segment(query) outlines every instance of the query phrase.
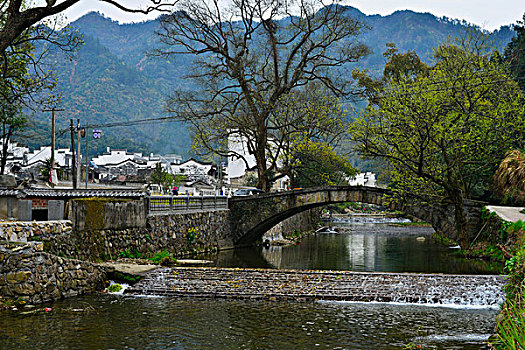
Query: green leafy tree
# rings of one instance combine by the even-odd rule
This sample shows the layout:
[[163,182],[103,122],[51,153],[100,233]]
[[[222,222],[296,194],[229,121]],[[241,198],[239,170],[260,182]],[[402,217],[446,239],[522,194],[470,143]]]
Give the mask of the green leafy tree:
[[400,199],[408,195],[414,195],[427,202],[444,200],[453,204],[455,209],[454,219],[460,245],[465,248],[470,241],[466,230],[467,220],[463,207],[465,199],[478,197],[490,188],[495,170],[509,148],[523,141],[524,127],[523,95],[518,86],[498,63],[491,59],[491,54],[484,42],[484,37],[475,37],[440,46],[435,52],[435,65],[419,74],[412,75],[394,75],[386,79],[383,88],[369,92],[373,98],[366,111],[351,125],[352,138],[357,144],[358,151],[363,156],[382,159],[388,162],[391,186]]
[[[51,176],[51,171],[53,167],[51,165],[51,158],[46,158],[48,159],[45,159],[42,165],[38,167],[39,174],[41,178],[46,180],[46,181],[50,182]],[[55,162],[54,167],[56,170],[58,167],[57,177],[60,178],[63,176],[62,171],[58,165],[59,164]]]
[[286,96],[282,99],[276,112],[276,122],[279,126],[273,134],[272,143],[279,143],[280,147],[270,148],[267,152],[268,157],[273,160],[277,157],[277,170],[280,175],[289,175],[292,187],[308,187],[328,185],[343,185],[348,183],[347,178],[355,175],[356,171],[341,152],[341,144],[347,132],[348,126],[348,113],[343,110],[337,98],[331,95],[321,86],[317,84],[311,84],[307,89],[297,91]]
[[154,52],[157,56],[170,57],[180,54],[190,54],[194,60],[194,70],[187,76],[200,87],[198,91],[176,91],[168,103],[168,110],[180,120],[189,123],[193,135],[194,149],[201,155],[213,153],[223,157],[235,156],[246,158],[241,154],[232,154],[225,143],[233,136],[245,141],[249,154],[255,158],[258,175],[258,188],[269,190],[273,174],[277,174],[277,157],[268,157],[268,149],[280,154],[280,143],[276,142],[275,135],[282,126],[276,118],[280,103],[291,93],[317,82],[336,95],[346,95],[351,92],[349,81],[340,67],[358,60],[370,51],[356,39],[367,26],[345,13],[346,9],[335,1],[328,6],[321,8],[325,4],[318,0],[308,0],[295,3],[293,7],[287,2],[274,0],[254,1],[232,1],[228,7],[218,1],[186,0],[179,3],[181,11],[163,18],[160,39],[164,45]]
[[150,176],[150,182],[161,185],[165,189],[169,189],[174,186],[179,187],[181,182],[184,178],[184,176],[179,174],[171,174],[166,171],[162,166],[160,162],[156,164],[155,168],[152,172]]
[[292,156],[294,164],[291,180],[292,187],[305,187],[347,185],[350,177],[354,176],[357,172],[351,165],[347,159],[337,153],[330,145],[320,142],[316,142],[306,139],[300,144],[294,145]]
[[[79,43],[78,38],[65,29],[61,35],[52,35],[53,31],[43,25],[29,27],[24,30],[1,51],[0,60],[0,106],[1,140],[2,146],[0,158],[0,173],[4,174],[7,160],[9,143],[27,124],[27,116],[22,112],[34,108],[42,102],[54,100],[44,92],[52,90],[56,85],[53,76],[52,71],[40,63],[48,52],[45,48],[36,52],[34,45],[34,39],[54,42],[66,51],[71,49]],[[5,33],[6,27],[14,19],[10,17],[10,10],[5,8],[6,2],[0,5],[0,26],[4,29],[0,33],[0,37]],[[18,1],[18,6],[23,9],[27,8],[26,1]],[[67,39],[62,42],[57,39]]]

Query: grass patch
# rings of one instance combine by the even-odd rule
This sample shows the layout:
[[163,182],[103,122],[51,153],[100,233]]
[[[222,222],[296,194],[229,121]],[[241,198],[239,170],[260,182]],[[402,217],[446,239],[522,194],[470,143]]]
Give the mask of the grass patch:
[[499,350],[521,350],[525,349],[525,312],[524,303],[513,302],[511,303],[507,303],[505,310],[505,318],[498,324],[497,331],[498,331],[497,338],[492,345]]
[[508,349],[512,350],[525,349],[525,250],[524,233],[522,228],[517,241],[512,250],[517,252],[512,257],[506,260],[505,265],[505,273],[508,274],[507,283],[505,287],[506,299],[497,328],[497,335],[496,339],[492,341],[493,348],[499,350]]
[[139,252],[135,249],[132,253],[130,250],[126,250],[118,254],[120,258],[137,259],[143,258],[143,254]]
[[438,232],[434,232],[432,235],[432,238],[439,243],[440,243],[447,246],[455,246],[458,244],[455,241]]
[[24,306],[26,303],[24,300],[20,299],[9,298],[5,298],[0,296],[0,311],[5,310],[13,309],[15,308]]
[[484,243],[479,243],[481,244],[476,244],[473,248],[466,250],[461,249],[456,252],[458,255],[469,258],[481,259],[493,261],[502,263],[505,259],[504,255],[502,251],[498,246]]
[[110,273],[109,276],[112,280],[124,283],[130,284],[134,284],[142,279],[143,278],[139,275],[133,275],[124,273],[117,271]]
[[159,265],[165,266],[172,265],[176,263],[176,259],[172,256],[172,254],[165,250],[162,251],[157,253],[151,258],[148,258],[148,260],[151,260],[154,264]]
[[123,288],[120,284],[115,283],[115,284],[110,285],[107,289],[108,292],[111,293],[116,293],[120,292]]

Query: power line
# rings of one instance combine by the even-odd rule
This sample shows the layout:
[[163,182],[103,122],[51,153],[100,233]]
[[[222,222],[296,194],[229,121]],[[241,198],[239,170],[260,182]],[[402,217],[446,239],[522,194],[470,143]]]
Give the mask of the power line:
[[[198,113],[186,112],[176,112],[176,115],[154,118],[150,118],[128,121],[100,124],[90,124],[84,126],[87,128],[101,128],[122,127],[165,122],[180,121],[181,115],[186,114],[192,115]],[[375,99],[386,99],[395,95],[398,96],[406,96],[421,95],[427,93],[445,91],[454,89],[453,87],[447,86],[434,89],[418,90],[420,91],[401,93],[393,90],[385,92],[391,95],[380,95],[372,97]],[[505,77],[505,78],[497,80],[482,82],[459,86],[462,88],[476,87],[486,85],[492,85],[504,82],[519,80],[525,79],[525,77]],[[371,100],[367,97],[360,98],[354,98],[338,103],[340,105],[344,105],[357,102]],[[450,80],[439,80],[437,81],[429,82],[424,85],[428,86],[446,82]],[[403,87],[404,89],[416,86],[421,86],[421,84],[405,84]],[[71,129],[67,128],[60,131],[57,135],[62,136]],[[306,105],[304,106],[298,106],[290,108],[293,110],[301,110],[307,107]],[[337,104],[321,104],[315,106],[322,107],[330,107]],[[474,75],[472,78],[478,78],[483,77]],[[483,73],[486,73],[497,70],[490,70]]]

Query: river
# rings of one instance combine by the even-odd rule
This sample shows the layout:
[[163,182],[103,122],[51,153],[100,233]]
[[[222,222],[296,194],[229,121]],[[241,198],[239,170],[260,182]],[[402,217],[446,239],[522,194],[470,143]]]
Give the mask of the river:
[[[413,342],[437,349],[486,349],[485,342],[493,330],[497,309],[468,307],[434,307],[413,305],[330,302],[315,302],[311,303],[220,300],[200,300],[112,295],[92,295],[46,304],[52,311],[0,314],[0,349],[13,349],[266,349],[403,349],[405,344]],[[358,224],[338,223],[339,233],[311,235],[302,239],[299,244],[283,247],[257,248],[223,252],[214,258],[217,266],[269,267],[307,269],[328,269],[362,271],[431,272],[475,274],[498,273],[499,266],[458,258],[453,250],[435,243],[431,237],[432,229],[423,227],[396,227],[385,224]]]

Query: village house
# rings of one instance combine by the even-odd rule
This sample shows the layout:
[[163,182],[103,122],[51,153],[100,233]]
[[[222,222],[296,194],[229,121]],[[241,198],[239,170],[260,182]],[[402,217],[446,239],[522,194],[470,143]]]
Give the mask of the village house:
[[[30,151],[28,147],[19,145],[17,142],[13,142],[9,141],[7,144],[7,153],[5,171],[3,171],[7,174],[12,174],[14,175],[20,172],[21,168],[24,164],[24,156]],[[0,142],[0,148],[3,149],[3,139]]]
[[179,164],[171,164],[171,173],[174,174],[183,175],[184,177],[179,189],[179,194],[202,195],[213,195],[217,194],[219,185],[218,182],[219,178],[218,177],[217,165],[210,162],[200,162],[192,158]]
[[[34,179],[39,177],[41,172],[41,168],[45,167],[45,165],[51,158],[51,146],[43,146],[39,149],[26,153],[20,169],[22,173],[28,174]],[[69,148],[59,148],[55,150],[55,165],[63,175],[67,178],[71,176],[71,171],[73,155]]]
[[171,165],[180,163],[182,158],[181,156],[173,154],[162,156],[151,153],[149,156],[144,156],[139,152],[131,152],[121,149],[112,149],[108,147],[106,152],[93,158],[91,162],[95,180],[104,182],[115,181],[122,182],[126,181],[145,182],[147,177],[156,166],[157,162],[161,164],[162,168],[171,173]]

